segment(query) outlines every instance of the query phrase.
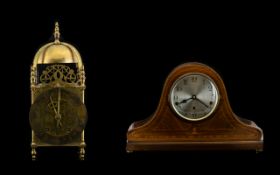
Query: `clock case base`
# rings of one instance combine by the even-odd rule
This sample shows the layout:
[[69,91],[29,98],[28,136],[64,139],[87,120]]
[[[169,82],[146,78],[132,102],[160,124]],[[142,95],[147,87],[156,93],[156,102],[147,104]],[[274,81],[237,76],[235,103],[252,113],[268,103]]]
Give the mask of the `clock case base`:
[[[187,63],[175,68],[168,77],[165,83],[158,107],[155,113],[150,117],[145,120],[132,123],[127,132],[127,144],[126,148],[127,152],[154,150],[250,150],[263,151],[263,134],[262,129],[257,126],[254,122],[237,116],[235,115],[230,106],[224,84],[220,76],[212,69],[204,64],[196,63]],[[215,111],[207,118],[200,121],[189,121],[177,116],[170,106],[169,99],[169,93],[174,82],[182,75],[188,73],[195,73],[193,72],[205,74],[214,80],[220,93],[220,97],[218,105]]]
[[158,150],[165,151],[171,150],[169,151],[184,150],[256,150],[256,152],[260,152],[263,151],[263,142],[255,141],[236,141],[228,142],[224,141],[222,142],[128,142],[126,148],[127,152],[140,151],[154,151]]

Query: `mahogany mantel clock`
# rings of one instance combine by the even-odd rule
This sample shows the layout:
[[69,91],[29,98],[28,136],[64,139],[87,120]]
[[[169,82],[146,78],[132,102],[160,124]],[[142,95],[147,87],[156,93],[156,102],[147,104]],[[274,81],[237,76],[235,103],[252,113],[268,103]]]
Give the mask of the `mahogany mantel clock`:
[[177,67],[171,72],[166,81],[157,110],[152,116],[145,120],[132,123],[127,132],[127,145],[126,149],[128,152],[150,150],[199,150],[204,149],[208,150],[219,149],[240,149],[262,151],[263,147],[263,131],[252,121],[241,118],[234,114],[229,103],[226,90],[223,82],[220,76],[212,68],[200,63],[187,63]]
[[32,159],[36,159],[36,147],[63,146],[75,146],[80,148],[80,159],[84,159],[85,149],[84,131],[87,119],[87,113],[84,101],[85,79],[84,65],[83,64],[79,53],[74,46],[64,42],[60,42],[59,38],[60,36],[58,23],[56,23],[54,35],[55,41],[44,45],[36,54],[31,67],[31,106],[29,116],[30,123],[32,131],[31,151]]

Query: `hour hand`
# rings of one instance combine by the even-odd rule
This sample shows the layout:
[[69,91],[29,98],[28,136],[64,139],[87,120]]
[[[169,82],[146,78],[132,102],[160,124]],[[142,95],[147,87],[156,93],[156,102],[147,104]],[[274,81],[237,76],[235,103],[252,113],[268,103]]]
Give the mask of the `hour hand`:
[[179,102],[175,102],[175,105],[179,105],[183,103],[185,103],[191,99],[193,98],[191,97],[192,98],[185,99]]
[[50,97],[51,105],[56,115],[57,115],[57,112],[53,101],[51,95]]
[[57,124],[57,128],[61,127],[62,126],[61,119],[61,115],[62,114],[58,113],[55,115],[55,119]]
[[55,121],[57,121],[56,125],[57,123],[57,128],[61,128],[62,126],[61,119],[60,118]]

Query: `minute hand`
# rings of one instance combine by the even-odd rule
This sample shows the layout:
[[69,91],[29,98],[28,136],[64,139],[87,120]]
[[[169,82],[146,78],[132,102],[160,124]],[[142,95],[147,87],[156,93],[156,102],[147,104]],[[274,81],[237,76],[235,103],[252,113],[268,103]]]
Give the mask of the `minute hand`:
[[208,108],[210,107],[204,103],[204,102],[197,98],[195,100],[199,101],[199,102]]
[[50,99],[52,107],[56,115],[57,115],[57,112],[55,107],[51,96],[50,95]]
[[61,127],[62,126],[61,119],[60,109],[61,95],[61,90],[62,89],[58,88],[58,100],[57,104],[58,102],[57,106],[58,105],[56,117],[55,117],[57,121],[57,127]]
[[60,114],[60,108],[61,94],[61,89],[59,87],[58,92],[58,104],[57,113]]

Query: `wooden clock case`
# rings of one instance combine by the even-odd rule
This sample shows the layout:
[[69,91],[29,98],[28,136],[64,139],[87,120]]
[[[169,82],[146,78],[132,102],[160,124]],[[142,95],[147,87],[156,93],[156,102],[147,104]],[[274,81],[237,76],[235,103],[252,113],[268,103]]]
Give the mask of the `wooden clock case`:
[[[127,152],[151,150],[232,150],[236,149],[263,151],[263,133],[261,128],[260,128],[252,121],[238,117],[232,110],[228,99],[226,89],[220,75],[211,68],[204,64],[192,62],[180,65],[173,70],[169,75],[165,83],[160,100],[159,104],[154,114],[145,120],[132,123],[129,128],[127,134],[127,144],[126,148]],[[216,110],[207,118],[200,121],[191,121],[185,120],[177,115],[173,110],[169,102],[169,93],[174,82],[181,76],[188,73],[200,73],[205,74],[212,78],[216,84],[219,91],[220,98]]]

